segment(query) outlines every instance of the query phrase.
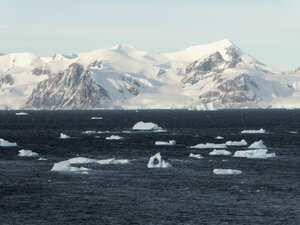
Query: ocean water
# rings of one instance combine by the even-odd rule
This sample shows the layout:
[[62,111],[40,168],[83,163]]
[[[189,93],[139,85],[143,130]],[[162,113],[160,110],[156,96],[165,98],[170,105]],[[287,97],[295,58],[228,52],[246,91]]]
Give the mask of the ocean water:
[[[0,137],[11,142],[17,142],[18,147],[0,147],[0,224],[151,224],[155,225],[168,224],[300,224],[300,110],[222,110],[218,111],[152,110],[138,111],[28,111],[28,116],[16,116],[14,111],[0,111]],[[209,156],[210,149],[191,149],[187,147],[201,143],[223,143],[227,141],[239,141],[244,138],[249,144],[262,139],[270,151],[276,153],[277,158],[257,159],[235,158],[231,156]],[[54,172],[50,171],[54,163],[79,156],[98,159],[130,159],[130,164],[118,165],[104,165],[94,164],[80,165],[92,169],[87,174]],[[128,132],[137,121],[154,122],[168,131],[165,132]],[[147,169],[148,159],[158,152],[162,154],[163,159],[172,164],[172,168],[160,169]],[[29,149],[49,160],[40,162],[35,158],[18,157],[19,149]],[[241,175],[225,176],[212,174],[214,168],[238,169],[243,171]],[[240,134],[243,129],[266,129],[268,134]],[[155,141],[167,141],[176,140],[177,146],[154,146]],[[123,140],[104,140],[113,133],[122,136]],[[81,134],[86,130],[107,131],[112,133]],[[201,154],[203,159],[188,158],[190,153]],[[58,139],[61,132],[73,137],[70,139]],[[229,147],[229,151],[243,150],[248,147]],[[102,116],[103,120],[90,120],[95,116]],[[223,136],[225,140],[215,140],[215,136]]]

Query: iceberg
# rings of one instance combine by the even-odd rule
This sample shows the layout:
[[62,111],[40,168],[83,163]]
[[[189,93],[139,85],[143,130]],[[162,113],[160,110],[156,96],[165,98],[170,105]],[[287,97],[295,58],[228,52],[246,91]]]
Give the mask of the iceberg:
[[118,159],[112,158],[110,159],[106,159],[98,160],[97,163],[103,165],[114,164],[112,165],[121,164],[126,164],[130,163],[130,160],[126,159]]
[[19,150],[19,152],[18,156],[23,157],[38,157],[39,156],[38,153],[34,152],[30,150],[26,150],[22,149],[23,150]]
[[241,151],[237,151],[234,153],[234,157],[239,157],[252,158],[256,158],[263,159],[276,157],[276,154],[274,153],[268,153],[268,150],[266,149],[258,149],[254,150],[249,150]]
[[171,140],[168,142],[161,141],[157,141],[156,140],[155,145],[175,145],[176,143],[176,141],[175,140]]
[[[162,159],[160,153],[155,154],[154,156],[150,157],[149,161],[147,165],[148,168],[165,168],[172,167],[170,166],[172,165],[167,162],[163,160]],[[156,160],[159,162],[155,164],[154,161]]]
[[95,163],[98,161],[93,159],[82,157],[74,157],[76,158],[72,158],[68,160],[67,161],[71,164],[84,164],[91,163]]
[[66,139],[71,138],[71,137],[65,134],[61,133],[59,138],[62,139]]
[[14,114],[18,116],[24,116],[29,114],[25,112],[18,112],[16,113]]
[[96,132],[97,131],[87,130],[89,131],[84,131],[81,133],[86,134],[95,134]]
[[60,172],[84,172],[86,173],[89,169],[90,171],[90,169],[83,167],[79,167],[81,168],[71,166],[71,163],[68,161],[60,161],[62,162],[54,163],[54,165],[51,170],[51,171]]
[[117,159],[113,158],[109,159],[102,159],[100,160],[88,158],[82,157],[74,157],[76,158],[72,158],[68,160],[67,161],[71,164],[83,164],[96,163],[101,165],[116,164],[126,164],[130,163],[130,160],[126,159]]
[[267,148],[266,144],[265,146],[262,140],[259,141],[255,142],[251,144],[248,148],[251,149],[266,149]]
[[225,144],[228,146],[246,146],[248,144],[244,139],[240,141],[227,141]]
[[92,120],[100,120],[104,118],[101,117],[91,117]]
[[37,160],[42,161],[46,161],[48,159],[41,157]]
[[266,130],[265,130],[262,128],[258,130],[244,130],[240,132],[243,134],[262,134],[266,133]]
[[219,140],[223,140],[225,138],[221,136],[217,136],[215,139]]
[[208,143],[204,144],[200,143],[202,144],[198,144],[194,146],[189,147],[192,148],[196,148],[203,149],[218,148],[227,148],[226,144],[220,144]]
[[242,173],[242,171],[241,170],[233,169],[214,169],[213,172],[214,174],[221,175],[238,175]]
[[200,154],[196,154],[190,153],[189,157],[198,159],[202,159],[203,158]]
[[219,155],[223,155],[227,156],[233,154],[229,151],[225,150],[218,150],[214,149],[213,151],[209,153],[209,155],[213,155],[214,156]]
[[164,130],[156,124],[151,122],[146,122],[146,123],[142,121],[141,121],[137,123],[131,128],[134,130]]
[[125,139],[123,137],[116,135],[111,135],[111,136],[104,138],[107,140],[118,140]]
[[297,134],[299,132],[295,131],[290,131],[291,134]]
[[12,143],[5,140],[1,138],[0,139],[0,147],[12,147],[17,146],[17,143]]

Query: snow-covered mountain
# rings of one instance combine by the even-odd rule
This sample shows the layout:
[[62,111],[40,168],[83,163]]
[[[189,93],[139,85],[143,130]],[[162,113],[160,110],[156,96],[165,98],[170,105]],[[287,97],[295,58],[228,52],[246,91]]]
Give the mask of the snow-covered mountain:
[[30,53],[21,53],[0,55],[0,109],[19,109],[23,108],[38,109],[81,109],[104,108],[122,108],[126,109],[155,108],[219,109],[224,108],[263,108],[270,107],[283,108],[300,107],[300,71],[297,70],[289,74],[282,73],[261,63],[244,52],[227,39],[209,44],[193,46],[178,52],[168,53],[157,53],[142,51],[127,45],[118,45],[111,48],[94,50],[90,52],[74,54],[70,56],[59,54],[42,58]]

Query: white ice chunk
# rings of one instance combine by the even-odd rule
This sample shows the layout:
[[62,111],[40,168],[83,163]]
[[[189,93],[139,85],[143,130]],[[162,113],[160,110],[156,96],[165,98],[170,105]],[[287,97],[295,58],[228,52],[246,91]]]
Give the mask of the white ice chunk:
[[20,116],[25,116],[29,114],[25,112],[18,112],[16,113],[15,114],[15,115]]
[[46,161],[48,159],[41,157],[37,160],[42,161]]
[[241,151],[237,151],[234,153],[234,157],[239,157],[252,158],[256,158],[263,159],[276,157],[276,154],[274,153],[268,153],[268,150],[266,149],[258,149],[254,150],[249,150]]
[[196,154],[190,153],[189,157],[198,159],[202,159],[203,157],[202,158],[201,154]]
[[215,155],[213,156],[220,155],[225,155],[225,156],[233,154],[229,151],[225,150],[218,150],[214,149],[213,151],[208,154],[211,155]]
[[12,147],[17,146],[17,143],[12,143],[5,140],[1,138],[0,139],[0,146],[3,147]]
[[255,142],[251,144],[248,148],[251,149],[266,149],[267,148],[266,144],[265,146],[262,140],[259,141]]
[[116,135],[111,135],[111,136],[104,138],[107,140],[118,140],[125,139],[123,137]]
[[169,142],[161,141],[157,141],[156,140],[155,145],[175,145],[176,143],[176,141],[174,140],[170,140]]
[[290,131],[291,134],[297,134],[299,132],[295,131]]
[[221,140],[225,138],[221,136],[218,136],[214,139]]
[[130,163],[130,160],[126,159],[117,159],[113,158],[107,159],[100,159],[102,160],[88,158],[82,157],[74,157],[76,158],[72,158],[68,160],[67,161],[71,164],[84,164],[95,163],[103,165],[114,164],[126,164]]
[[72,158],[68,160],[67,161],[71,164],[83,164],[92,163],[96,163],[97,161],[98,160],[82,157],[74,157],[76,158]]
[[97,163],[102,165],[115,164],[126,164],[130,163],[130,160],[126,159],[118,159],[112,158],[110,159],[106,159],[98,160]]
[[39,156],[38,153],[34,152],[30,150],[26,150],[22,149],[23,150],[19,150],[19,152],[18,156],[23,157],[38,157]]
[[262,128],[258,130],[244,130],[240,132],[243,134],[261,134],[266,133],[266,130],[265,130]]
[[214,174],[221,175],[238,175],[242,173],[242,171],[241,170],[233,169],[214,169],[213,172]]
[[84,131],[81,133],[86,134],[95,134],[96,132],[97,131],[87,130],[89,131]]
[[71,163],[68,161],[60,161],[62,162],[55,163],[51,170],[51,171],[62,172],[80,172],[84,171],[85,172],[89,170],[90,170],[90,169],[83,167],[79,167],[81,168],[71,166]]
[[131,128],[134,130],[161,130],[163,129],[156,124],[151,122],[146,122],[146,123],[142,121],[141,121],[137,123]]
[[[163,160],[162,159],[160,153],[155,154],[154,156],[150,157],[149,161],[147,165],[148,168],[165,168],[172,167],[170,166],[172,165],[167,162]],[[155,164],[155,160],[159,161]]]
[[218,148],[227,148],[226,144],[222,144],[208,143],[204,144],[200,143],[202,144],[198,144],[194,146],[189,147],[192,148],[198,148],[203,149]]
[[91,117],[92,120],[100,120],[104,118],[101,117]]
[[71,137],[65,134],[61,133],[59,138],[62,139],[67,139]]
[[228,146],[246,146],[247,144],[247,143],[244,139],[240,141],[227,141],[225,144]]

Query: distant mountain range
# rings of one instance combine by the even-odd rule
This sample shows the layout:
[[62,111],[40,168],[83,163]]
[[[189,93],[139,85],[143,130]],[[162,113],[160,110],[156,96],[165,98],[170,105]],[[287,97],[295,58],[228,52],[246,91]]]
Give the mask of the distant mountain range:
[[245,53],[227,39],[209,44],[193,46],[178,52],[170,53],[157,53],[142,51],[127,45],[118,45],[112,48],[100,49],[85,53],[80,53],[70,56],[56,54],[51,57],[39,57],[30,53],[0,54],[0,109],[143,109],[195,109],[199,110],[233,108],[300,108],[300,68],[290,73],[283,73],[265,65]]

